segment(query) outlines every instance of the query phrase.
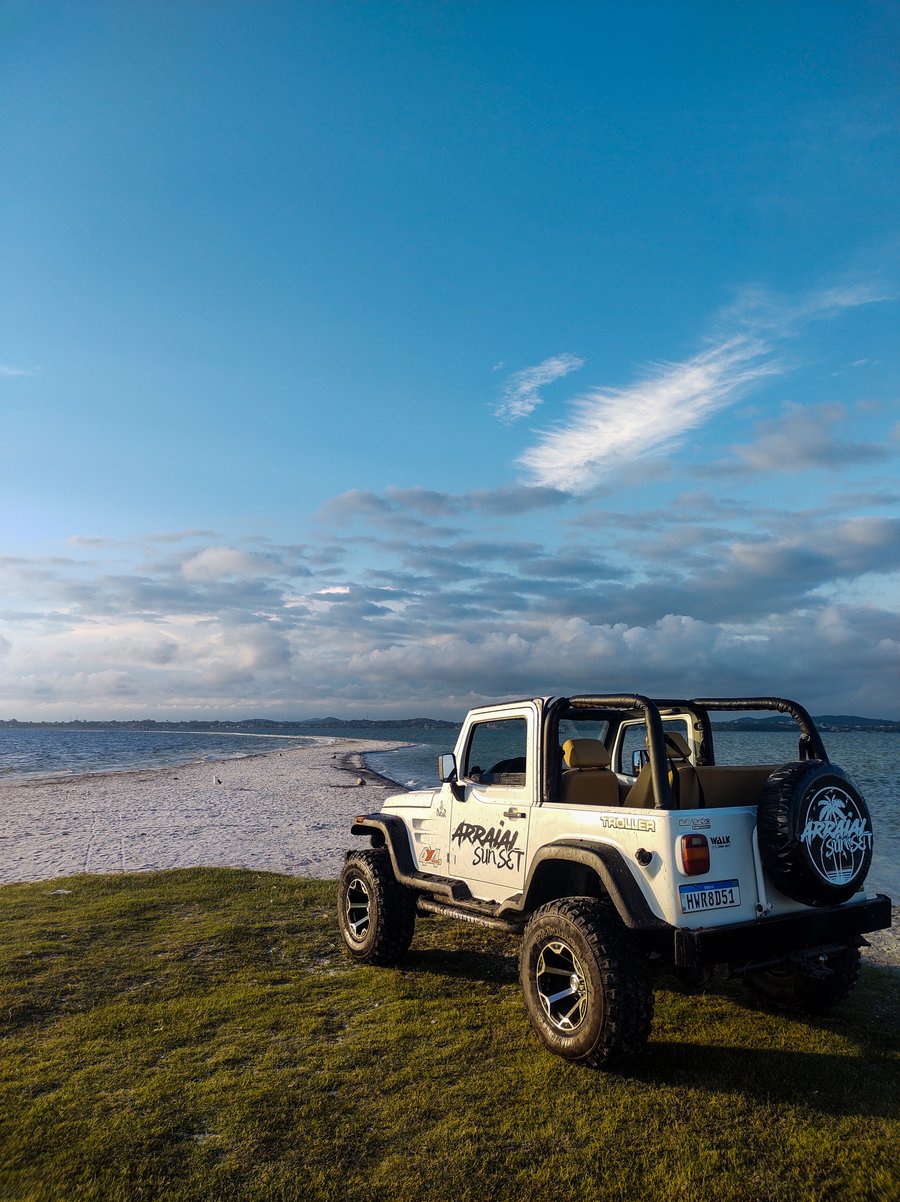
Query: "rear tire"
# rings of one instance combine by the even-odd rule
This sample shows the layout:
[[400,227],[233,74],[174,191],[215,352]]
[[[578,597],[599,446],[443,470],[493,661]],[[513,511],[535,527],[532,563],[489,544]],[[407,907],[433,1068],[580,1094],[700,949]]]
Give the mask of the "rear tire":
[[550,1051],[570,1061],[598,1069],[621,1065],[641,1053],[648,1040],[653,1013],[653,994],[643,956],[629,946],[626,934],[609,917],[600,901],[587,896],[552,900],[534,913],[524,934],[520,958],[520,979],[528,1018],[538,1037]]
[[823,962],[810,964],[794,963],[749,974],[744,977],[745,988],[756,1001],[767,1008],[798,1013],[824,1013],[843,1001],[855,985],[860,972],[860,950],[854,946],[847,946],[825,956]]
[[384,849],[353,851],[348,857],[339,881],[338,900],[338,924],[342,938],[351,957],[360,963],[384,966],[396,964],[407,951],[413,938],[415,923],[415,895],[396,881],[388,854]]

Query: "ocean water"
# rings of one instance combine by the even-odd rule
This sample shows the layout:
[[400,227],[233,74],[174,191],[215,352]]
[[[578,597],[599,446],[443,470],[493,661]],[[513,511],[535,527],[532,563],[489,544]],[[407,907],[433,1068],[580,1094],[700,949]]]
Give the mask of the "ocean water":
[[[868,880],[871,888],[887,893],[900,904],[900,733],[852,732],[823,732],[823,738],[830,761],[839,765],[848,773],[868,803],[875,833],[873,861]],[[438,785],[437,762],[439,754],[453,750],[456,735],[451,731],[428,732],[427,742],[418,731],[414,745],[396,752],[372,753],[365,758],[373,769],[407,787],[430,788]],[[714,735],[717,762],[724,764],[781,763],[793,760],[797,757],[797,738],[788,732],[748,732],[716,731]],[[399,732],[393,732],[395,740],[401,737]]]
[[[309,745],[324,737],[360,737],[361,732],[322,729],[316,736],[274,736],[192,732],[23,730],[0,728],[0,784],[43,776],[69,777],[85,773],[159,768],[266,753],[282,747]],[[900,901],[900,734],[859,732],[824,733],[823,737],[830,759],[847,771],[868,802],[875,831],[875,847],[869,885]],[[446,729],[373,727],[365,731],[365,740],[407,742],[407,746],[396,752],[370,752],[366,758],[370,768],[409,788],[437,787],[437,756],[454,749],[457,731]],[[714,736],[718,763],[788,762],[796,757],[796,739],[789,734],[765,732],[716,732]]]
[[279,747],[304,745],[316,742],[315,738],[192,732],[121,730],[69,730],[0,728],[0,783],[46,776],[68,777],[88,773],[160,768],[200,762],[233,759],[272,751]]

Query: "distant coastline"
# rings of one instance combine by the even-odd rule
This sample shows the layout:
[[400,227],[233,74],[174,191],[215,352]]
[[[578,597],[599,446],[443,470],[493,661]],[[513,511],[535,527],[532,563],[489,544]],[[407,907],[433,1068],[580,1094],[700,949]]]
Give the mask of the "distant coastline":
[[[821,715],[813,719],[820,732],[842,732],[895,733],[900,732],[900,720],[872,719],[849,715]],[[775,715],[757,719],[743,718],[730,721],[713,722],[713,729],[723,731],[756,732],[791,731],[796,725],[793,718]]]
[[[146,731],[299,735],[337,731],[349,733],[356,731],[366,734],[375,730],[418,728],[422,730],[458,730],[461,723],[427,717],[396,719],[342,719],[331,716],[294,721],[284,721],[256,718],[240,720],[185,720],[173,721],[146,719],[112,720],[26,721],[14,719],[0,720],[0,729],[40,729],[74,731]],[[900,733],[900,720],[866,718],[852,715],[823,715],[813,718],[819,730],[825,732]],[[793,718],[780,715],[773,715],[760,718],[743,717],[735,720],[713,722],[713,730],[745,732],[791,731],[795,725]]]
[[228,720],[193,720],[171,721],[147,719],[119,720],[23,721],[15,719],[0,720],[0,729],[40,729],[74,731],[145,731],[298,735],[336,730],[349,731],[357,730],[366,733],[374,729],[407,729],[411,727],[426,730],[458,730],[461,723],[423,717],[418,718],[373,720],[367,719],[342,719],[326,717],[297,721],[279,721],[264,719]]

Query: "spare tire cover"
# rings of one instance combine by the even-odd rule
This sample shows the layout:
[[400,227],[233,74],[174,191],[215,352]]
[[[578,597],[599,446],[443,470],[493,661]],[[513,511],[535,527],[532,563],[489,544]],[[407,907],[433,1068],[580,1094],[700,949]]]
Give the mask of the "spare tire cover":
[[871,863],[873,840],[871,818],[865,801],[843,770],[835,765],[818,761],[802,761],[785,765],[769,777],[761,792],[758,810],[758,837],[762,864],[775,886],[787,896],[809,905],[838,904],[853,895],[863,884]]

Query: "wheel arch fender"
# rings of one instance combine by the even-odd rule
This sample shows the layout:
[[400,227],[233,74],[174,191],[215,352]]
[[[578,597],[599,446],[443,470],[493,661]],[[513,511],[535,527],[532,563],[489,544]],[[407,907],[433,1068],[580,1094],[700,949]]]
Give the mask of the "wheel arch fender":
[[603,893],[610,898],[624,926],[632,930],[654,930],[668,925],[653,913],[637,880],[621,851],[613,846],[578,840],[560,840],[543,846],[534,856],[523,893],[523,909],[528,912],[552,898],[541,896],[549,878],[559,866],[578,866],[595,874]]
[[403,820],[395,815],[380,812],[357,817],[351,826],[351,834],[356,835],[369,835],[374,847],[387,849],[396,881],[415,891],[451,901],[458,901],[469,897],[469,890],[462,882],[450,877],[443,877],[424,872],[417,867],[414,857],[408,829]]
[[407,828],[401,819],[394,815],[379,813],[358,816],[351,826],[351,835],[369,835],[373,848],[386,847],[389,854],[394,872],[398,879],[415,875],[416,869],[410,846]]

